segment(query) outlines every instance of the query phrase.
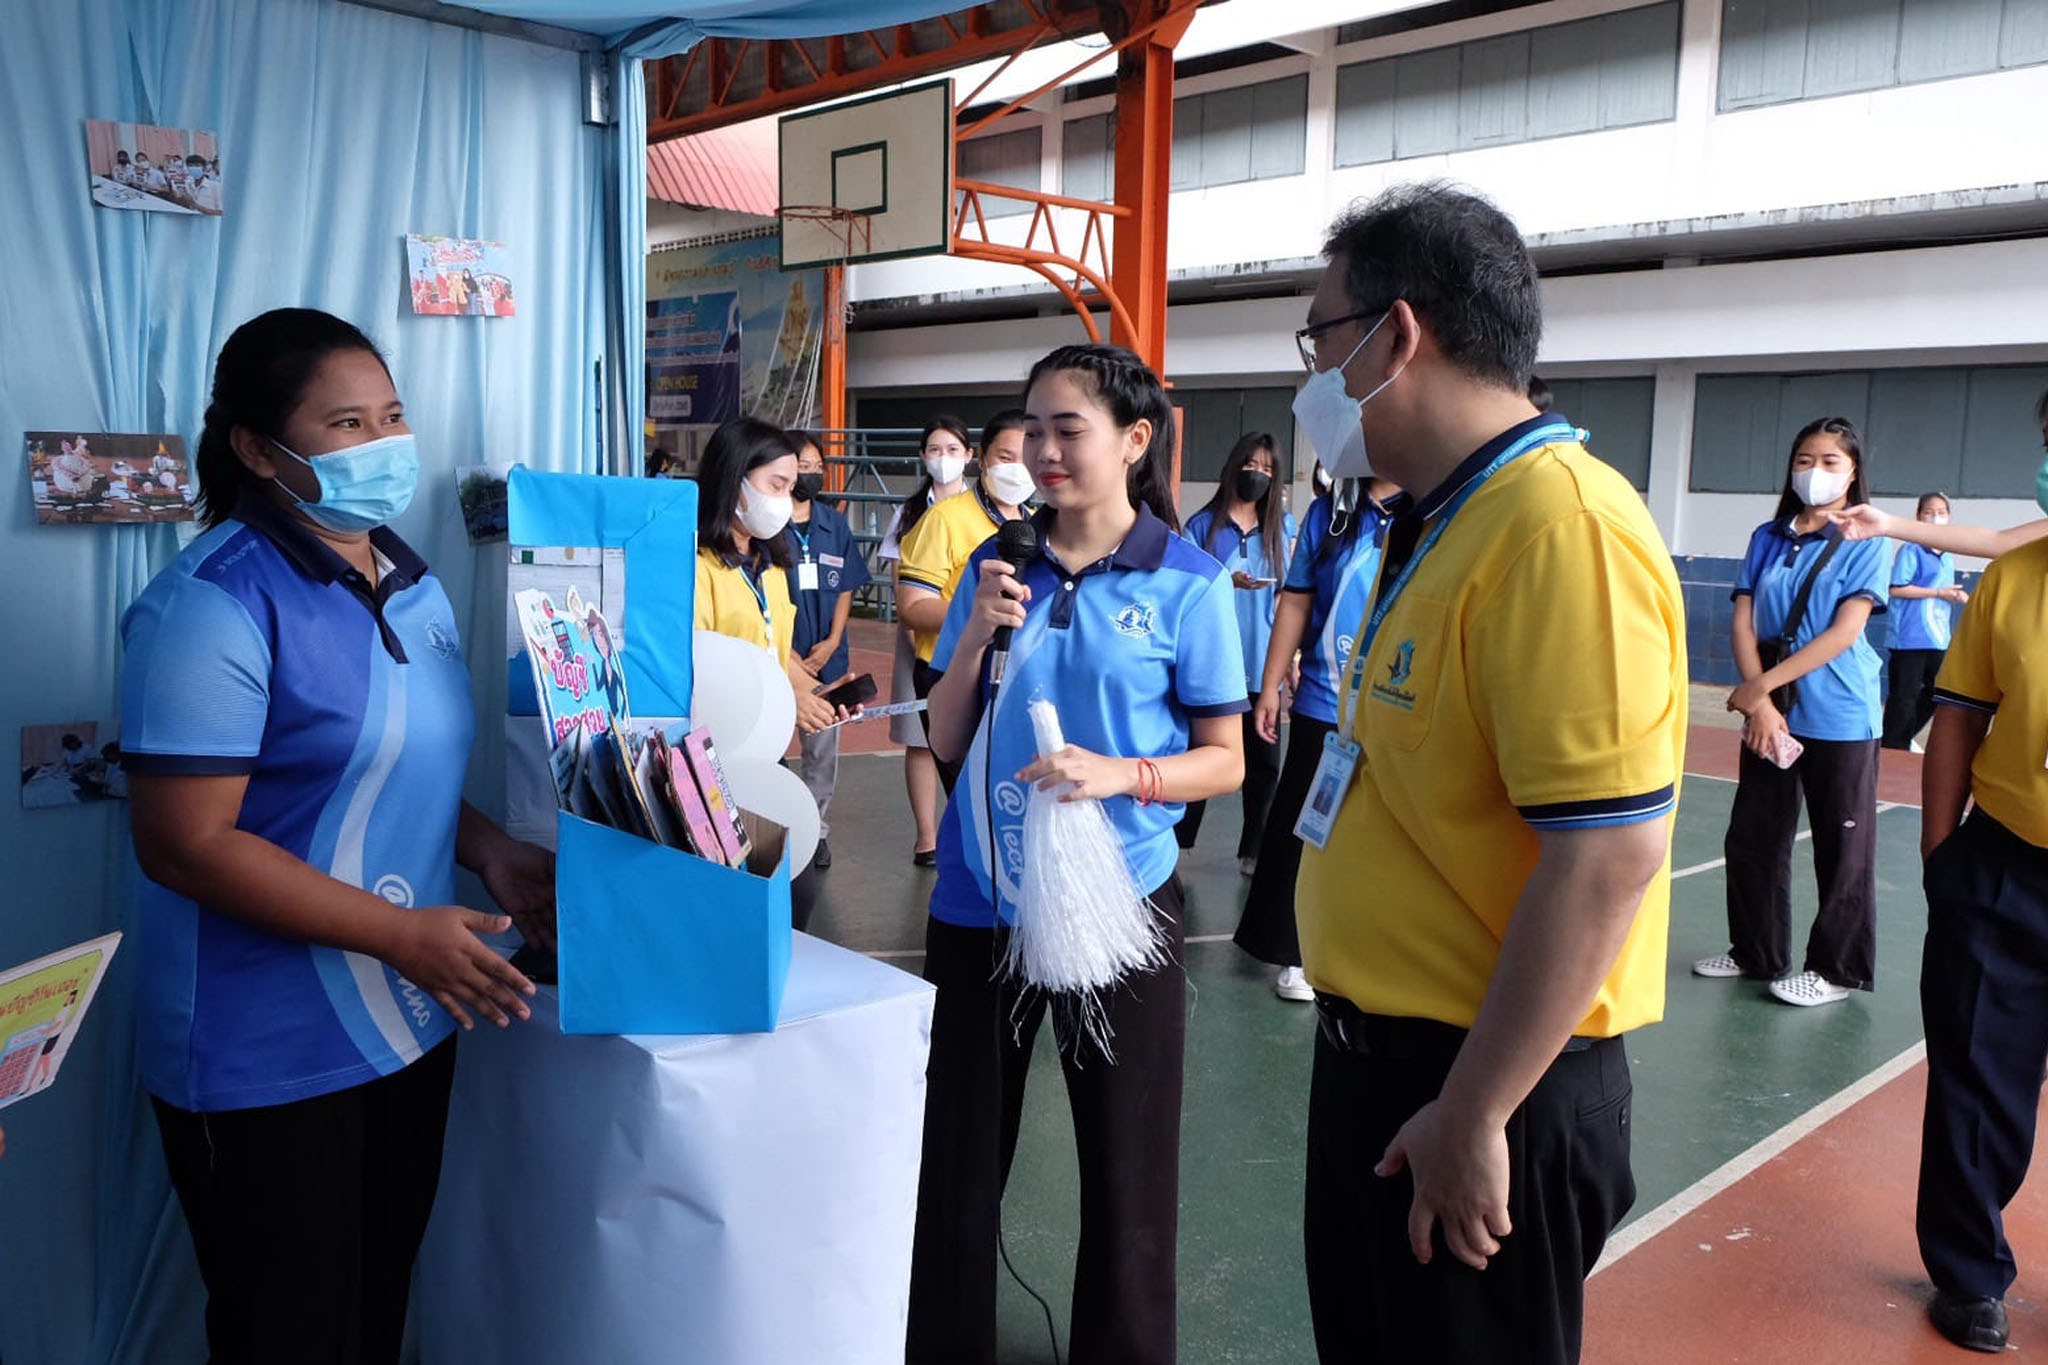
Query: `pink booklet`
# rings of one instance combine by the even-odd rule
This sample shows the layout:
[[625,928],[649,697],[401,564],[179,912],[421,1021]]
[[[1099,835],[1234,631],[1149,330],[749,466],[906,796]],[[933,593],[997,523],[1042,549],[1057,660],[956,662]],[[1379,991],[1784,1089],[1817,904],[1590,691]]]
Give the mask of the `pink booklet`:
[[750,851],[750,844],[728,779],[719,760],[708,729],[699,725],[684,735],[682,745],[717,834],[728,866],[743,867]]

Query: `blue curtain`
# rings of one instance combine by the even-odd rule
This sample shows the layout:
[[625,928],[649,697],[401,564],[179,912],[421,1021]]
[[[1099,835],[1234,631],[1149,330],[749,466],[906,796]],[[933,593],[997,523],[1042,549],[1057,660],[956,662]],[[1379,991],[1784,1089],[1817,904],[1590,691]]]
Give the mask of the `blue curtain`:
[[[612,135],[584,124],[578,54],[324,0],[0,0],[0,122],[12,144],[5,250],[0,250],[0,449],[14,461],[0,487],[0,580],[10,585],[20,666],[0,679],[6,726],[114,717],[121,613],[181,542],[173,528],[36,526],[20,438],[25,430],[176,432],[196,447],[213,354],[236,324],[272,306],[315,305],[356,321],[386,349],[427,464],[418,499],[398,527],[442,576],[471,642],[482,736],[470,794],[487,811],[501,805],[502,603],[462,529],[451,470],[461,464],[517,459],[539,469],[596,472],[600,464],[599,361],[618,289]],[[53,1089],[0,1113],[9,1151],[0,1161],[0,1358],[13,1365],[202,1360],[199,1286],[133,1063],[130,945]],[[125,925],[134,871],[119,803],[30,812],[0,801],[6,913],[0,916],[0,966]],[[226,214],[217,220],[95,208],[86,187],[86,118],[209,130],[219,134]],[[413,318],[403,279],[404,232],[501,239],[512,254],[517,318]]]

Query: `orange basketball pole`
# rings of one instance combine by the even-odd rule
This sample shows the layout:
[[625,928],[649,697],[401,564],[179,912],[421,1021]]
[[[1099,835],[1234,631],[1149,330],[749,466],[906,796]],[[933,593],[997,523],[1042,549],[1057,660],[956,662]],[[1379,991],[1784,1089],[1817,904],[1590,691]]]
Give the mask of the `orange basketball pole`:
[[[839,265],[825,267],[822,330],[822,352],[819,380],[822,428],[832,431],[843,431],[849,427],[846,386],[847,350],[846,310],[846,267]],[[827,484],[835,490],[845,487],[843,467],[829,466]],[[819,451],[842,455],[851,453],[842,447],[835,452]],[[843,442],[845,437],[830,438]]]
[[1151,32],[1119,53],[1115,114],[1115,204],[1127,212],[1114,234],[1111,267],[1112,285],[1128,311],[1129,322],[1112,317],[1112,340],[1131,349],[1163,375],[1167,312],[1167,258],[1173,111],[1173,52],[1194,16],[1192,7],[1176,6],[1173,0],[1131,0],[1128,10],[1132,29],[1152,24]]

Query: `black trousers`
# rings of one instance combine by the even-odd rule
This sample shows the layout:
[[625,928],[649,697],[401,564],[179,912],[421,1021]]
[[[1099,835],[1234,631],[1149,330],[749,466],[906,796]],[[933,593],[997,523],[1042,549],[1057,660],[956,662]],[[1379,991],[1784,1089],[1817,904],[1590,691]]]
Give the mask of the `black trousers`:
[[208,1298],[206,1320],[212,1365],[394,1365],[400,1358],[412,1273],[438,1184],[456,1045],[451,1037],[404,1070],[342,1091],[277,1106],[202,1114],[153,1101],[175,1190],[188,1222]]
[[1321,757],[1325,737],[1335,731],[1335,725],[1296,714],[1290,722],[1285,757],[1266,819],[1257,865],[1233,941],[1252,957],[1276,966],[1301,966],[1301,957],[1295,913],[1295,888],[1302,855],[1302,842],[1293,832]]
[[[1054,1012],[1078,1156],[1081,1220],[1067,1360],[1074,1365],[1164,1365],[1176,1358],[1176,1276],[1179,1151],[1186,984],[1181,958],[1181,888],[1176,878],[1152,893],[1171,944],[1172,965],[1126,982],[1105,999],[1115,1061],[1107,1061]],[[992,972],[1003,942],[995,930],[962,928],[934,920],[928,923],[925,975],[936,987],[908,1319],[908,1362],[995,1362],[998,1246],[1002,1197],[1016,1147],[1032,1046],[1048,999]]]
[[2023,840],[1979,809],[1928,859],[1924,878],[1929,910],[1920,986],[1929,1066],[1915,1226],[1923,1261],[1936,1287],[1969,1296],[2002,1298],[2015,1277],[2015,1260],[2004,1233],[2002,1211],[2021,1187],[2032,1156],[2044,1071],[2048,1064],[2048,851]]
[[[1280,745],[1266,741],[1258,734],[1252,712],[1246,712],[1243,719],[1245,777],[1242,790],[1243,818],[1236,856],[1242,859],[1258,856],[1268,815],[1280,774],[1281,760]],[[1177,844],[1184,850],[1194,848],[1206,810],[1206,802],[1188,803],[1176,831]],[[1255,708],[1257,698],[1252,696],[1251,701]]]
[[1439,1094],[1465,1032],[1433,1021],[1357,1015],[1370,1051],[1345,1050],[1320,1028],[1316,1039],[1308,1124],[1304,1230],[1308,1287],[1318,1354],[1324,1365],[1562,1365],[1580,1359],[1584,1284],[1610,1233],[1635,1200],[1630,1160],[1631,1084],[1624,1045],[1619,1037],[1578,1044],[1555,1061],[1508,1123],[1511,1231],[1485,1271],[1475,1271],[1449,1254],[1439,1227],[1430,1264],[1417,1263],[1406,1233],[1414,1186],[1408,1173],[1381,1179],[1372,1169],[1402,1125]]
[[1808,941],[1804,967],[1838,985],[1869,990],[1875,981],[1875,862],[1877,741],[1822,741],[1801,738],[1805,751],[1790,770],[1782,770],[1743,747],[1740,757],[1739,780],[1724,846],[1731,955],[1747,976],[1774,980],[1790,970],[1791,921],[1790,890],[1792,856],[1802,791],[1809,819],[1821,903]]
[[1884,712],[1882,747],[1899,750],[1909,749],[1911,740],[1930,722],[1934,708],[1933,687],[1946,652],[1942,649],[1893,649],[1889,656],[1889,691]]

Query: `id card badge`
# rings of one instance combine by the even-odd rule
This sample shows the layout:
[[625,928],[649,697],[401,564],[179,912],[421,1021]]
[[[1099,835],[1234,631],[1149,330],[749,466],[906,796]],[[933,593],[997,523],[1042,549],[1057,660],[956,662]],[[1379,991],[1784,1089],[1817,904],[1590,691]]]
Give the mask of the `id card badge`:
[[820,584],[819,566],[816,561],[806,558],[798,562],[797,583],[799,591],[812,592],[819,590]]
[[1320,761],[1309,788],[1309,796],[1294,827],[1295,836],[1319,850],[1325,849],[1337,816],[1354,780],[1363,753],[1357,742],[1333,732],[1325,737]]

